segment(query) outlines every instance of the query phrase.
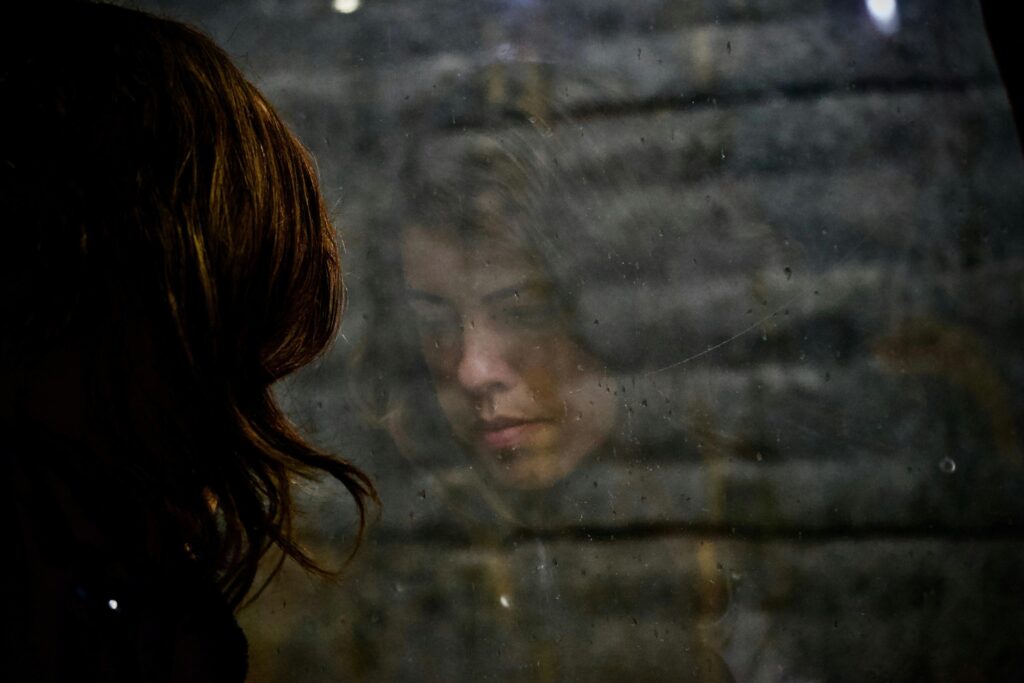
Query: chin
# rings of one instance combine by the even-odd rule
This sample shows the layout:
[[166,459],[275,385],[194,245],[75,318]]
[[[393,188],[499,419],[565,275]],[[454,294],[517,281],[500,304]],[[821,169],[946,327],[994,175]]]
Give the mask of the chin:
[[517,455],[513,452],[498,454],[492,453],[478,453],[478,457],[486,459],[488,472],[495,482],[507,488],[521,490],[539,490],[555,485],[570,475],[577,468],[553,468],[537,461],[537,459],[545,459],[552,456],[538,455]]

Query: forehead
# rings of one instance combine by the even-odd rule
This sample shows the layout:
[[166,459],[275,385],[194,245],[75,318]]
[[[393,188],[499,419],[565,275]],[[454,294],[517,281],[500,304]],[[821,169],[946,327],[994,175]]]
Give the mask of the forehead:
[[453,300],[476,300],[498,290],[524,283],[546,280],[544,272],[523,249],[505,240],[485,237],[464,239],[442,232],[427,231],[415,226],[403,231],[401,242],[403,273],[407,288]]

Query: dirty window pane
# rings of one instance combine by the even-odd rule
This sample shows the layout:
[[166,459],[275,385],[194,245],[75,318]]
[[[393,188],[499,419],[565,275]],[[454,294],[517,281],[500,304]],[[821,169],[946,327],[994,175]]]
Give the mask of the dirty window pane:
[[[201,2],[139,2],[202,26],[237,59],[313,152],[345,245],[348,313],[331,356],[279,388],[294,419],[315,441],[373,473],[385,504],[367,542],[336,584],[323,582],[289,566],[240,617],[250,639],[251,681],[424,680],[552,681],[1009,680],[1021,670],[1024,487],[1021,434],[1024,165],[1011,111],[978,4],[964,0],[704,0],[700,2],[579,0],[337,0]],[[325,485],[303,488],[303,533],[318,556],[343,563],[355,516],[345,495]]]

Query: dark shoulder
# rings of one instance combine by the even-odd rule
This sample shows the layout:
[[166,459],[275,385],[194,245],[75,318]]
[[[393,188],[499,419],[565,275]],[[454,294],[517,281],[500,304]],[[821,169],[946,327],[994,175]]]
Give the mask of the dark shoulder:
[[[57,465],[67,455],[36,451],[27,455],[25,448],[3,447],[2,469],[9,493],[2,503],[11,531],[3,582],[5,679],[11,680],[58,681],[70,680],[143,681],[174,683],[179,681],[242,682],[247,668],[246,641],[212,576],[186,554],[184,546],[172,538],[136,538],[157,533],[165,525],[145,518],[154,512],[126,502],[134,499],[103,488],[96,477],[76,478]],[[177,546],[155,555],[146,549],[162,546]]]

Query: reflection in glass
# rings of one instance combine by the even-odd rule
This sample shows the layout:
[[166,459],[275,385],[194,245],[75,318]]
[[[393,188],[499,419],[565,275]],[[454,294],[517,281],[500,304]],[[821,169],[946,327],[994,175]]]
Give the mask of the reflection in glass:
[[403,270],[412,310],[417,321],[423,354],[432,376],[442,410],[454,435],[496,479],[511,486],[529,488],[546,486],[564,477],[585,457],[607,439],[613,428],[617,408],[603,364],[574,339],[551,290],[550,278],[527,258],[525,253],[500,235],[471,237],[467,239],[410,226],[402,237]]
[[[248,617],[259,680],[715,680],[723,660],[736,681],[1011,680],[1020,669],[1021,595],[1022,461],[1021,267],[1024,164],[976,3],[929,0],[836,3],[777,0],[682,2],[647,0],[368,2],[349,15],[312,0],[302,3],[235,2],[205,13],[313,148],[328,188],[335,188],[345,241],[351,307],[334,357],[288,389],[292,415],[327,446],[373,469],[385,500],[383,518],[348,581],[328,590],[297,580],[275,584]],[[314,490],[310,524],[321,541],[342,533],[337,492]],[[527,422],[487,425],[488,416]]]

